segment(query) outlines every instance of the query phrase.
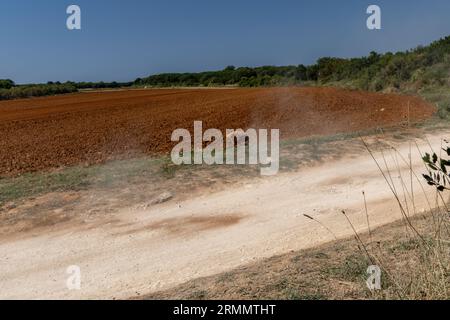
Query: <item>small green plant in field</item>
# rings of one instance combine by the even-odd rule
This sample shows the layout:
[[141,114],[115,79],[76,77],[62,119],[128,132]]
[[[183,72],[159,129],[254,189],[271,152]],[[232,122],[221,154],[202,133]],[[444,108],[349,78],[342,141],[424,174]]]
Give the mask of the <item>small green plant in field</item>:
[[370,263],[367,258],[363,255],[359,253],[354,254],[346,257],[344,263],[338,266],[334,266],[329,268],[324,271],[325,273],[331,275],[329,276],[335,277],[341,280],[350,281],[357,281],[362,280],[366,278],[366,272],[367,268]]
[[113,161],[105,164],[86,167],[80,166],[76,166],[56,171],[29,173],[16,177],[5,177],[0,180],[0,204],[7,202],[51,192],[75,191],[84,190],[91,187],[102,188],[106,188],[117,187],[127,183],[131,183],[148,179],[148,181],[165,175],[165,168],[167,161],[163,158],[152,158],[145,157],[128,160],[123,160]]
[[319,293],[304,293],[299,290],[293,289],[289,289],[284,292],[285,299],[290,300],[303,300],[307,301],[312,300],[325,300],[326,298],[323,294]]
[[199,291],[195,291],[190,295],[190,299],[197,300],[202,299],[206,299],[208,293],[206,292],[208,291],[201,290],[197,290]]
[[392,252],[401,251],[406,252],[414,250],[419,249],[421,245],[420,241],[418,239],[412,238],[413,239],[402,240],[400,241],[390,248],[391,253]]
[[450,118],[450,98],[440,101],[437,104],[438,109],[437,114],[439,118],[445,120],[449,120]]
[[88,175],[84,172],[75,168],[63,173],[43,174],[38,174],[30,173],[16,178],[0,180],[0,204],[6,202],[47,192],[78,190],[85,188],[89,185]]
[[442,87],[430,88],[420,92],[420,95],[427,101],[436,105],[437,109],[437,116],[442,120],[450,120],[450,91],[447,86]]

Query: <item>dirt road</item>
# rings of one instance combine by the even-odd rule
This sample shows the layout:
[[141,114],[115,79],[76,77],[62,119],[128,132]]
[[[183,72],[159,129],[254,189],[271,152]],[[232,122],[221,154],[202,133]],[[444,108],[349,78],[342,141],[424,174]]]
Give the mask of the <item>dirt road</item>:
[[[195,278],[219,273],[255,260],[316,245],[340,237],[350,236],[353,232],[340,211],[345,210],[358,231],[366,231],[367,227],[362,191],[366,193],[371,228],[401,219],[401,213],[386,183],[368,153],[288,174],[247,183],[247,185],[189,199],[181,202],[171,201],[141,211],[129,210],[117,213],[114,219],[109,218],[88,226],[73,225],[62,230],[55,228],[39,233],[30,232],[17,237],[0,238],[0,298],[59,298],[68,299],[83,298],[126,298],[165,289]],[[392,152],[385,152],[386,157],[393,165],[391,175],[402,200],[404,194],[402,190],[410,185],[410,173],[406,164]],[[413,181],[415,210],[409,205],[410,214],[428,209],[428,201],[434,205],[434,191],[425,185],[428,195],[427,200],[417,181]],[[80,266],[81,273],[81,290],[68,290],[66,286],[68,275],[65,270],[72,265]],[[413,168],[418,175],[424,171],[418,152],[413,148]],[[304,213],[312,216],[331,229],[334,235],[317,223],[305,218]],[[404,158],[408,158],[409,144],[403,143],[399,149]],[[430,137],[431,144],[438,150],[441,142],[440,137]],[[420,148],[425,151],[429,149],[424,141],[419,141]],[[394,166],[398,161],[400,170]]]

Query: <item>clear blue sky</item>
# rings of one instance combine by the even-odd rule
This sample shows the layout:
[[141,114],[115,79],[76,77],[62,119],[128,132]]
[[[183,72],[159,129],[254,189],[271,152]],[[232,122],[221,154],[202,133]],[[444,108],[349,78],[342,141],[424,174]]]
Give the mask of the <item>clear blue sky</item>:
[[[221,69],[228,65],[242,66],[310,64],[322,56],[352,57],[365,55],[372,50],[380,52],[403,50],[424,44],[450,34],[450,0],[340,0],[229,0],[225,1],[211,0],[71,0],[0,0],[0,78],[10,78],[18,83],[58,81],[125,81],[161,72],[189,72]],[[78,4],[82,10],[82,31],[70,31],[66,29],[66,7],[71,4]],[[378,4],[382,10],[382,31],[369,31],[366,27],[366,9],[369,4]]]

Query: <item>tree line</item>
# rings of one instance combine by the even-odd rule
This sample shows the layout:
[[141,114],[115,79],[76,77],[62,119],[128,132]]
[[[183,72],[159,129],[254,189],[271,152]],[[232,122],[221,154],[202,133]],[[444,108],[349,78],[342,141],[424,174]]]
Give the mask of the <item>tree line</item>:
[[253,68],[229,66],[220,71],[193,73],[169,73],[153,75],[146,78],[139,78],[135,80],[134,85],[141,86],[166,87],[171,86],[231,86],[252,87],[290,85],[301,85],[310,83],[320,85],[340,85],[353,88],[374,91],[380,91],[388,88],[393,89],[415,89],[430,86],[441,86],[448,84],[450,61],[450,36],[434,42],[430,45],[425,47],[421,46],[405,52],[379,54],[372,51],[368,56],[350,59],[327,57],[320,58],[316,64],[306,66],[301,64],[296,66],[265,66]]
[[8,79],[0,80],[0,100],[7,100],[11,99],[35,97],[53,95],[71,93],[77,92],[81,89],[100,89],[129,87],[133,85],[133,82],[122,83],[114,82],[73,82],[69,81],[64,83],[58,82],[48,82],[45,84],[36,84],[16,85],[13,80]]
[[372,91],[392,90],[405,91],[417,91],[423,88],[444,87],[450,85],[450,35],[426,46],[420,46],[414,49],[403,52],[381,54],[374,52],[365,57],[345,59],[343,58],[325,57],[318,59],[317,63],[307,66],[301,64],[294,66],[263,66],[254,68],[229,66],[222,70],[194,73],[168,73],[152,75],[145,78],[139,78],[132,82],[121,83],[117,82],[49,82],[45,84],[17,85],[10,79],[0,80],[0,99],[7,99],[22,98],[75,92],[82,89],[96,89],[130,87],[158,87],[229,86],[252,87],[306,85],[333,85]]

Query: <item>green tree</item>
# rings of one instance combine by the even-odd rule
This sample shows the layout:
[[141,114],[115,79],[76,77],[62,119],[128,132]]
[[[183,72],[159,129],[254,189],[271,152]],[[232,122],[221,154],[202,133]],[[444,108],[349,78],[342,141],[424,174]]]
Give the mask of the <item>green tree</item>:
[[14,81],[13,81],[9,79],[0,79],[0,88],[3,89],[9,89],[15,86],[15,85]]

